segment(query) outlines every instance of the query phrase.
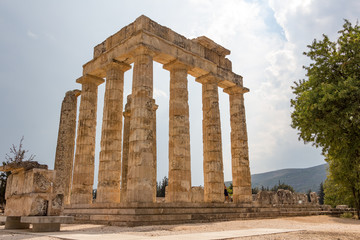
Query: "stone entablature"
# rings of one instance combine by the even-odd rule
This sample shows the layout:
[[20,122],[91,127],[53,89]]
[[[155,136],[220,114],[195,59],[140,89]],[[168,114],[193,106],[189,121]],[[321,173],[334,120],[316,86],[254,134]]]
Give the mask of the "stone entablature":
[[154,53],[153,60],[164,65],[176,60],[190,67],[187,73],[195,77],[199,77],[211,72],[219,79],[218,86],[224,88],[243,85],[242,77],[232,72],[232,65],[230,60],[224,56],[231,54],[229,50],[217,44],[207,37],[203,36],[190,40],[166,27],[160,25],[145,16],[140,16],[131,24],[123,28],[115,34],[109,37],[102,43],[98,45],[94,48],[94,58],[83,66],[83,74],[89,74],[101,77],[105,77],[105,70],[103,66],[114,59],[120,62],[130,64],[134,62],[133,52],[140,47],[145,47]]

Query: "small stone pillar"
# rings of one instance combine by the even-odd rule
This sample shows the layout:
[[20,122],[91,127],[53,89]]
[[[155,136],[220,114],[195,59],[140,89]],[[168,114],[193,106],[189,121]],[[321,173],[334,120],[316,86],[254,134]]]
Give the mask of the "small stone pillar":
[[218,91],[217,78],[210,73],[195,79],[202,84],[203,122],[203,152],[204,161],[203,165],[204,177],[204,202],[224,202],[224,180],[223,169],[222,150],[221,129]]
[[236,86],[228,88],[223,91],[229,94],[230,110],[231,132],[231,144],[232,166],[233,199],[234,202],[238,202],[243,203],[252,201],[251,182],[251,177],[249,163],[248,143],[246,123],[245,109],[244,104],[244,98],[243,94],[249,91],[249,89],[241,87]]
[[170,88],[169,111],[169,183],[167,191],[168,195],[167,198],[169,202],[191,202],[191,174],[190,151],[190,131],[189,116],[188,93],[187,66],[177,61],[175,61],[168,64],[164,65],[164,69],[170,70]]
[[154,136],[153,127],[153,62],[152,53],[148,51],[145,47],[140,47],[134,51],[134,64],[133,75],[130,125],[129,148],[128,177],[127,186],[127,202],[154,202],[154,185],[153,181],[154,167],[153,162],[154,158],[153,149],[153,140]]
[[129,146],[130,125],[130,120],[131,112],[130,108],[131,102],[131,95],[127,95],[127,102],[125,106],[125,111],[123,112],[124,120],[123,142],[122,162],[121,181],[121,196],[120,201],[122,202],[126,202],[127,182],[128,166]]
[[120,202],[120,188],[121,166],[121,155],[122,133],[122,120],[123,98],[124,72],[130,69],[132,67],[127,64],[113,61],[105,66],[106,74],[106,84],[104,101],[103,116],[101,143],[101,150],[99,160],[99,171],[97,193],[97,197],[96,202],[101,203],[116,203]]
[[77,104],[77,97],[80,95],[81,91],[77,90],[68,91],[65,96],[62,103],[60,119],[58,136],[56,152],[54,168],[56,171],[56,177],[54,183],[54,192],[60,194],[64,195],[64,204],[70,204],[70,198],[71,182],[73,167],[74,154],[75,142],[76,126]]
[[73,176],[73,180],[70,199],[71,204],[92,204],[92,195],[94,176],[95,139],[96,131],[97,100],[97,94],[98,86],[105,81],[101,78],[90,75],[85,75],[76,80],[76,82],[82,84],[81,98],[80,105],[77,136],[75,159]]

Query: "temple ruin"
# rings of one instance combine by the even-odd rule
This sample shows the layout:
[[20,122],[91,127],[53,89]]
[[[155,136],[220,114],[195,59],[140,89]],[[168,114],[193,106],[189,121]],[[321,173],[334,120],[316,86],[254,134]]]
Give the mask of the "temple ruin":
[[[205,36],[188,39],[144,16],[140,17],[95,47],[92,60],[83,65],[83,74],[76,82],[81,84],[81,91],[74,90],[66,93],[62,107],[55,164],[57,192],[64,194],[64,214],[75,218],[75,222],[134,226],[139,225],[170,224],[264,217],[291,216],[329,213],[329,208],[319,206],[314,202],[305,201],[303,196],[280,191],[276,193],[263,193],[253,196],[251,190],[251,178],[249,164],[248,143],[244,102],[244,94],[250,90],[243,86],[243,80],[241,76],[232,72],[232,62],[225,57],[231,52]],[[156,202],[156,168],[157,164],[156,147],[156,111],[158,107],[153,97],[153,61],[162,64],[164,69],[170,72],[169,123],[169,181],[164,202]],[[202,85],[202,120],[204,188],[191,186],[191,178],[190,133],[189,128],[188,75],[194,76],[196,81]],[[229,95],[230,111],[233,202],[225,204],[221,130],[219,104],[219,87]],[[105,89],[99,163],[96,201],[93,201],[96,121],[98,89],[99,84],[105,84]],[[124,96],[124,75],[133,65],[132,90],[130,96]],[[77,137],[75,142],[77,96],[81,96],[78,116]]]
[[[188,90],[188,74],[196,78],[196,81],[202,84],[204,193],[203,202],[211,203],[224,202],[224,182],[218,88],[229,94],[231,123],[231,145],[233,188],[233,200],[237,203],[251,202],[251,183],[249,165],[247,135],[243,94],[250,91],[243,86],[242,76],[233,73],[231,61],[226,58],[230,51],[204,36],[189,40],[166,27],[158,24],[145,16],[141,16],[133,22],[95,47],[93,59],[83,66],[83,75],[76,82],[81,84],[81,96],[77,130],[77,138],[75,142],[76,102],[79,91],[69,91],[63,101],[55,165],[61,188],[67,204],[91,204],[94,178],[95,141],[97,102],[97,89],[100,84],[105,84],[105,90],[96,203],[151,203],[156,202],[156,112],[157,106],[153,97],[153,61],[160,63],[170,72],[169,127],[169,182],[166,201],[171,202],[192,202]],[[132,93],[127,97],[125,111],[123,111],[123,100],[124,73],[130,69],[133,63]],[[74,143],[76,147],[74,166],[73,161]]]

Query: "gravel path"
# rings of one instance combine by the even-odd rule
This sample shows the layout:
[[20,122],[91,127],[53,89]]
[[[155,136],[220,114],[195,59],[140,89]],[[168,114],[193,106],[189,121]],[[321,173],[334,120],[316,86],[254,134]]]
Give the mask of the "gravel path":
[[[88,237],[98,235],[107,236],[111,239],[110,235],[117,239],[124,239],[125,236],[136,239],[154,239],[159,238],[163,239],[167,237],[173,239],[185,239],[190,240],[190,234],[214,232],[214,238],[206,238],[209,239],[220,239],[215,237],[216,233],[224,231],[234,232],[244,230],[243,232],[257,232],[261,233],[260,229],[271,229],[276,230],[280,229],[284,231],[291,230],[292,232],[258,235],[254,236],[254,234],[243,237],[237,237],[243,235],[235,235],[231,238],[225,239],[264,239],[268,240],[293,239],[309,239],[322,240],[328,239],[332,240],[347,239],[360,239],[360,220],[346,219],[324,216],[309,216],[307,217],[298,217],[271,219],[230,221],[226,222],[192,224],[134,227],[133,228],[86,224],[82,225],[63,225],[60,232],[56,235],[52,234],[44,234],[32,233],[28,231],[12,231],[2,230],[3,226],[0,227],[0,239],[8,240],[29,239],[53,240],[54,239],[72,239],[67,237],[71,235],[76,236],[81,239],[91,239]],[[85,237],[81,238],[79,236]]]

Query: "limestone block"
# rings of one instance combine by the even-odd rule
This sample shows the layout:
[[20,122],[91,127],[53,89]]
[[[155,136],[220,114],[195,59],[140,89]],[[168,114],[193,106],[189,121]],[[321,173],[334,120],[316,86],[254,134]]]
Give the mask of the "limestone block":
[[270,191],[261,191],[257,193],[256,200],[262,204],[278,204],[279,202],[279,198],[276,192]]
[[53,189],[52,184],[55,178],[55,171],[51,170],[41,169],[33,169],[26,171],[22,171],[11,174],[8,183],[9,187],[8,187],[6,195],[7,199],[11,198],[12,196],[33,193],[52,193]]
[[47,215],[48,211],[49,203],[49,196],[52,194],[42,193],[41,194],[35,193],[32,193],[28,194],[13,196],[11,198],[7,199],[7,202],[5,210],[5,215],[8,216],[43,216]]
[[204,188],[202,187],[191,187],[191,202],[195,203],[199,203],[204,202]]
[[318,205],[319,204],[318,197],[316,192],[311,192],[310,195],[311,204]]
[[58,194],[54,193],[56,194],[52,194],[49,202],[47,215],[52,216],[59,216],[63,213],[64,207],[64,194]]

